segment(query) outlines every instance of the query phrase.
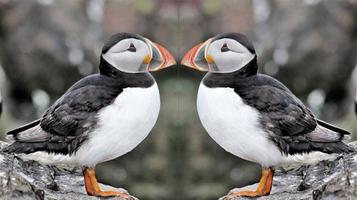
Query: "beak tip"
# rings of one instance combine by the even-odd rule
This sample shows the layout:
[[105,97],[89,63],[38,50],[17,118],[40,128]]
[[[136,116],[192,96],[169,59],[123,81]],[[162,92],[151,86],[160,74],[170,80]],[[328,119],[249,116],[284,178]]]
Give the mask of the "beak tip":
[[176,61],[172,54],[165,48],[159,44],[157,43],[153,43],[153,46],[160,52],[162,60],[162,64],[158,67],[154,69],[149,70],[152,71],[159,71],[161,69],[166,68],[171,66],[176,65]]
[[208,41],[198,44],[189,50],[189,51],[185,53],[181,61],[181,65],[183,65],[187,67],[192,68],[199,71],[208,71],[208,67],[207,65],[207,70],[205,67],[201,67],[197,65],[195,60],[198,55],[199,55],[199,51],[203,49],[209,40]]

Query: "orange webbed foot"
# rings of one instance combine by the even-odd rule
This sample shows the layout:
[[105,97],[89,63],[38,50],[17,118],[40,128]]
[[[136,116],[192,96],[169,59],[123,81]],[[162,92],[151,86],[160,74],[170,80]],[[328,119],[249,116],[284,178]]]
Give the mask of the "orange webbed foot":
[[271,191],[273,179],[274,171],[272,168],[263,168],[262,171],[262,176],[259,182],[257,189],[253,191],[246,191],[230,192],[225,198],[225,200],[231,200],[237,197],[243,197],[241,196],[250,197],[257,197],[269,195]]
[[114,191],[103,191],[101,190],[96,178],[95,174],[95,170],[93,168],[89,168],[87,167],[83,169],[83,173],[84,177],[86,191],[88,195],[92,196],[103,197],[119,197],[123,199],[130,200],[135,199],[132,197],[128,194],[124,192]]

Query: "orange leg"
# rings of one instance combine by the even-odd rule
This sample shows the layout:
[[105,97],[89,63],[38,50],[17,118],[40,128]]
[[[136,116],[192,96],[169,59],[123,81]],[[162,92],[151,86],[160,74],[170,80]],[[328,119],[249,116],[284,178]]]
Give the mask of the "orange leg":
[[272,168],[263,168],[262,171],[262,175],[257,188],[255,191],[246,191],[232,192],[227,195],[226,199],[228,200],[232,199],[236,197],[244,196],[249,197],[257,197],[262,196],[269,195],[272,187],[273,177],[274,173],[274,169]]
[[102,197],[111,197],[115,196],[130,200],[131,198],[129,194],[124,193],[116,191],[103,191],[101,190],[96,178],[95,174],[95,170],[92,168],[87,168],[87,167],[83,169],[84,180],[85,182],[85,187],[88,195]]

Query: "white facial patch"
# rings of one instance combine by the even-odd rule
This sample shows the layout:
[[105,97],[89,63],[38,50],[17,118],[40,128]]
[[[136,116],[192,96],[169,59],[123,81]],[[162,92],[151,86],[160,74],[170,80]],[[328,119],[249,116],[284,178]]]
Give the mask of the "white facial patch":
[[[102,55],[105,60],[113,66],[121,71],[131,73],[136,73],[146,71],[146,66],[143,67],[143,61],[146,55],[151,55],[149,46],[145,42],[141,40],[132,38],[127,38],[129,39],[124,39],[120,41],[109,49],[106,53]],[[135,47],[136,51],[128,51],[131,44]]]
[[[210,44],[206,50],[206,58],[208,55],[212,57],[215,65],[216,66],[209,69],[216,72],[227,73],[235,71],[240,69],[250,62],[254,58],[255,54],[251,53],[247,48],[235,40],[226,38],[225,38],[214,41]],[[228,48],[228,51],[222,51],[222,48],[225,44]]]

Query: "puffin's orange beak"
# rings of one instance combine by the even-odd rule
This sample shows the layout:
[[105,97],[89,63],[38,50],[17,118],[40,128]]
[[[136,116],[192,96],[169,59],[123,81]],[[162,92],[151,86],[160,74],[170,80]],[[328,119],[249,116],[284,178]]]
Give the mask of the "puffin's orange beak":
[[144,59],[144,63],[148,64],[148,71],[157,71],[171,66],[176,65],[176,63],[175,59],[169,51],[165,48],[157,43],[156,43],[149,41],[148,42],[151,47],[152,51],[152,55],[150,56],[146,56]]
[[184,65],[191,68],[201,71],[207,71],[209,70],[209,66],[206,58],[205,57],[205,53],[207,45],[210,43],[211,39],[210,39],[205,42],[199,44],[190,49],[184,56],[181,61],[181,65]]

